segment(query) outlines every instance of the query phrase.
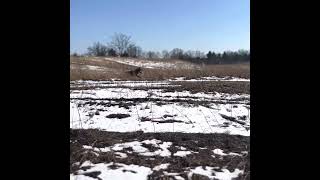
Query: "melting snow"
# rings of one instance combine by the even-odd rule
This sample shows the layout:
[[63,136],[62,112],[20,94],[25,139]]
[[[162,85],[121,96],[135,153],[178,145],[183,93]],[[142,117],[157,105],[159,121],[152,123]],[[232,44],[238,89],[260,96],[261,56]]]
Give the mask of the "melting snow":
[[223,156],[228,155],[222,152],[224,151],[220,149],[215,149],[214,148],[213,153],[218,155]]
[[112,150],[116,151],[120,151],[124,149],[124,148],[128,148],[130,147],[132,148],[134,152],[138,153],[142,153],[148,151],[148,149],[144,147],[141,146],[141,142],[135,141],[131,142],[127,142],[125,143],[115,144],[112,148]]
[[174,153],[174,156],[177,156],[184,157],[192,153],[189,151],[177,151],[178,152]]
[[227,154],[222,151],[224,150],[219,149],[215,149],[214,148],[213,153],[221,156],[231,155],[229,156],[242,156],[240,154],[231,152]]
[[99,152],[107,152],[111,151],[111,149],[107,147],[105,148],[98,148],[90,146],[84,145],[83,146],[84,149],[88,149],[93,150]]
[[154,167],[153,170],[158,171],[162,169],[167,169],[170,164],[168,163],[164,163],[166,164],[161,164],[157,166]]
[[[100,111],[99,114],[92,117],[86,115],[90,112],[89,107],[77,107],[77,103],[81,103],[81,101],[75,101],[70,103],[70,126],[75,129],[80,128],[88,129],[89,128],[97,128],[108,131],[129,132],[140,130],[147,132],[174,132],[197,133],[224,133],[228,130],[232,134],[236,134],[248,136],[250,135],[250,131],[245,128],[251,124],[248,118],[245,122],[245,125],[241,125],[237,123],[227,120],[219,115],[222,114],[235,117],[240,116],[247,116],[249,112],[242,104],[238,104],[238,108],[233,108],[231,112],[226,111],[228,110],[230,105],[226,104],[211,104],[211,108],[202,106],[186,106],[175,103],[163,105],[159,105],[152,103],[142,103],[135,106],[131,106],[127,109],[116,106],[107,107],[101,106],[96,106],[95,109],[105,109],[104,111]],[[140,117],[148,117],[154,119],[159,119],[158,122],[162,121],[163,116],[168,115],[166,114],[177,115],[173,118],[182,122],[178,123],[158,123],[150,121],[141,121]],[[118,119],[110,119],[105,117],[111,113],[115,114],[119,113],[128,114],[131,116],[120,120]],[[224,127],[220,127],[225,123],[230,124]],[[146,109],[147,105],[153,109],[150,108]]]
[[[191,178],[193,173],[207,176],[211,179],[227,180],[231,180],[239,176],[239,174],[243,173],[243,170],[235,169],[235,171],[231,173],[228,169],[221,169],[222,172],[214,171],[216,170],[213,170],[217,168],[213,167],[206,166],[204,170],[202,166],[198,167],[194,168],[196,169],[191,169],[191,171],[188,175],[190,179]],[[214,173],[214,175],[211,174]]]
[[[172,144],[172,142],[162,142],[159,140],[153,139],[151,140],[145,140],[141,142],[137,141],[128,142],[122,143],[118,143],[112,146],[103,148],[94,148],[90,146],[82,146],[86,149],[91,149],[95,151],[107,152],[112,150],[115,151],[121,151],[125,149],[126,148],[132,148],[134,152],[144,156],[155,156],[160,155],[158,156],[166,157],[171,155],[171,153],[168,149]],[[146,148],[142,146],[142,143],[148,144],[152,144],[155,147],[161,148],[160,149],[153,152],[150,152],[149,149]],[[118,152],[114,153],[119,156],[121,158],[127,158],[127,155],[124,153]]]
[[105,69],[100,66],[98,66],[86,65],[87,68],[91,70],[102,70]]
[[188,69],[197,67],[197,66],[190,63],[184,62],[173,62],[175,63],[164,61],[156,61],[144,60],[140,59],[140,60],[128,58],[113,58],[107,57],[109,58],[105,58],[106,60],[113,61],[123,64],[125,64],[133,66],[137,66],[147,68],[164,68],[168,69],[168,68],[172,69],[175,68],[179,68]]
[[235,77],[224,77],[222,78],[214,76],[209,76],[211,77],[204,77],[193,79],[187,79],[184,77],[178,77],[173,79],[169,79],[169,81],[193,81],[191,82],[198,81],[241,81],[250,82],[250,79],[241,78]]
[[[146,132],[173,132],[196,133],[227,133],[248,136],[250,135],[250,109],[250,105],[246,105],[250,100],[250,95],[246,94],[210,93],[201,92],[193,94],[189,91],[177,92],[165,92],[161,89],[137,90],[126,88],[111,88],[101,89],[98,88],[89,90],[75,90],[70,93],[70,126],[74,129],[80,129],[96,128],[107,131],[128,132],[136,131],[140,130]],[[142,102],[135,105],[131,105],[125,108],[118,105],[104,106],[106,105],[95,105],[95,103],[116,103],[120,100],[131,99],[136,98],[146,98],[162,100],[166,104],[157,104],[156,102],[148,101]],[[198,105],[197,106],[179,103],[167,102],[176,99],[182,100],[205,101],[211,103],[206,106]],[[86,81],[77,81],[72,83],[73,85],[82,84],[96,86],[100,86],[104,82]],[[107,118],[105,117],[110,114],[127,114],[130,116],[120,120]],[[221,114],[238,119],[241,118],[241,125],[236,121],[231,121],[222,117]],[[160,123],[166,119],[179,121],[172,123]],[[141,117],[147,117],[151,119],[145,121],[141,121]],[[212,101],[219,101],[223,104],[217,104]],[[174,117],[164,118],[166,114]],[[148,84],[161,85],[154,82]],[[229,101],[233,101],[233,104],[228,104]],[[131,83],[136,84],[138,83],[127,82],[127,85]],[[95,113],[98,108],[100,113]],[[125,84],[125,80],[119,84]],[[140,85],[145,83],[139,81]],[[109,85],[115,83],[109,82]],[[106,98],[109,100],[102,100]]]
[[81,170],[77,171],[79,175],[75,175],[71,174],[69,179],[75,179],[80,180],[78,179],[87,180],[91,180],[95,178],[92,178],[84,175],[84,174],[97,171],[102,173],[97,176],[100,178],[104,180],[110,179],[115,180],[121,180],[125,179],[136,180],[147,179],[147,176],[152,173],[151,169],[147,167],[135,165],[131,164],[132,165],[127,165],[119,163],[114,164],[121,167],[115,169],[111,169],[109,166],[113,165],[114,163],[107,163],[109,164],[100,163],[98,164],[91,164],[92,166],[91,168],[85,171]]
[[183,177],[179,176],[174,176],[176,180],[185,180]]
[[118,157],[119,155],[119,158],[127,158],[128,157],[127,154],[119,152],[115,152],[114,155],[115,153]]

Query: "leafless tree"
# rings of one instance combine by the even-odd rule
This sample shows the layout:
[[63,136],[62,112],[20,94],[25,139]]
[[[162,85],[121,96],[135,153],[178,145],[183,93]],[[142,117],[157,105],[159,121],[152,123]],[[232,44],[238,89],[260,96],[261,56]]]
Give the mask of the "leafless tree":
[[111,47],[115,49],[120,56],[121,56],[126,52],[128,48],[131,43],[130,38],[131,40],[131,37],[121,33],[115,33],[112,37],[112,39],[109,45]]
[[133,44],[131,44],[128,46],[127,51],[129,57],[135,57],[133,58],[140,57],[142,52],[142,48],[138,46],[136,46],[136,45],[132,43]]
[[161,53],[157,51],[156,53],[155,51],[155,58],[158,59],[161,57]]
[[184,59],[190,59],[194,58],[194,51],[189,50],[183,53],[185,54],[183,55],[184,57]]
[[169,59],[170,57],[170,55],[168,51],[167,50],[163,50],[162,53],[162,58],[165,59]]
[[207,56],[202,52],[200,51],[195,51],[195,58],[199,59],[204,58]]
[[159,58],[159,54],[161,53],[158,52],[148,51],[146,55],[147,55],[147,58],[151,59],[155,59]]
[[93,46],[89,47],[88,47],[87,51],[88,49],[88,55],[97,56],[106,56],[107,54],[107,47],[104,45],[98,42],[94,43]]
[[170,58],[173,59],[183,59],[183,50],[178,48],[174,48],[171,52],[170,50]]

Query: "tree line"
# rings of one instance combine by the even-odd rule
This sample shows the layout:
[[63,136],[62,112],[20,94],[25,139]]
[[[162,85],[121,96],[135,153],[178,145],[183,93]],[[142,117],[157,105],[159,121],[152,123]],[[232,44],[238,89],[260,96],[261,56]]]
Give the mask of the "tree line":
[[[185,51],[179,48],[175,48],[170,51],[164,50],[160,52],[152,51],[143,51],[142,48],[131,41],[131,37],[121,33],[116,33],[111,37],[111,41],[105,45],[99,42],[95,42],[92,46],[88,47],[87,51],[87,55],[92,56],[110,56],[114,57],[118,56],[123,57],[142,58],[153,59],[178,59],[195,63],[216,64],[222,64],[237,63],[250,62],[250,52],[246,50],[230,51],[225,51],[222,53],[217,53],[213,51],[210,51],[206,54],[200,51],[195,51],[191,50]],[[78,54],[72,54],[76,56]]]

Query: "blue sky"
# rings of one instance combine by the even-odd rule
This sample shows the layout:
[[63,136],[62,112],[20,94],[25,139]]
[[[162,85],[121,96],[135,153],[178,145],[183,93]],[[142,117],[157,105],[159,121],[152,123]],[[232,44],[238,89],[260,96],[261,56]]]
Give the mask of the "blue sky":
[[123,33],[131,36],[134,42],[145,50],[160,51],[165,50],[170,50],[174,48],[180,48],[184,50],[199,50],[205,52],[212,50],[216,52],[221,52],[225,50],[234,50],[243,49],[250,50],[250,0],[70,0],[70,52],[86,53],[87,47],[98,41],[106,44],[115,32]]

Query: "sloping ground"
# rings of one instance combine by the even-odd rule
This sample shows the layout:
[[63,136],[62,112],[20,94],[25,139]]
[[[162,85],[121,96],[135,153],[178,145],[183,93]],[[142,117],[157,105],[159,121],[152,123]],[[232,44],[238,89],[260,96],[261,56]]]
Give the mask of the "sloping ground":
[[171,61],[165,60],[151,60],[141,59],[127,58],[123,58],[107,57],[109,58],[105,58],[105,60],[113,61],[116,62],[129,65],[134,66],[140,67],[154,69],[152,68],[163,69],[192,69],[201,68],[199,67],[201,66],[190,63],[177,60],[169,60]]
[[[70,57],[70,80],[110,80],[114,79],[123,80],[164,80],[185,77],[185,80],[200,79],[203,81],[217,79],[218,77],[223,80],[239,80],[231,77],[245,78],[248,79],[250,76],[250,64],[222,65],[210,65],[200,66],[190,63],[182,61],[161,60],[153,61],[149,60],[133,59],[117,58],[106,60],[105,58],[89,57]],[[130,75],[128,71],[136,68],[137,66],[142,67],[143,71],[140,78]]]

